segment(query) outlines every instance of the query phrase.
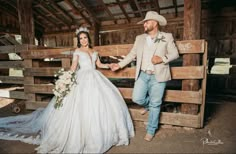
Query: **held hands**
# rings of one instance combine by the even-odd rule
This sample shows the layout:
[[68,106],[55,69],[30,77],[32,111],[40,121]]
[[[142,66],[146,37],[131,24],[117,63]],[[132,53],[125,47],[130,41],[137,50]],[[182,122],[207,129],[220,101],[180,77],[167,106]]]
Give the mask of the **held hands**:
[[163,62],[162,58],[158,56],[154,55],[151,60],[152,64],[155,64],[153,65],[158,64],[159,64]]
[[109,64],[110,69],[113,71],[116,71],[121,68],[120,67],[119,65],[115,63],[110,63],[112,64]]

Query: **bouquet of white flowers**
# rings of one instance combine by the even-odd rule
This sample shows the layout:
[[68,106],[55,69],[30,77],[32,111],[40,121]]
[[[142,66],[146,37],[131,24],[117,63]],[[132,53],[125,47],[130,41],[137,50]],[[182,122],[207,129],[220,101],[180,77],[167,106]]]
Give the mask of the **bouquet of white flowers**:
[[55,102],[54,106],[56,109],[62,106],[62,101],[66,95],[70,92],[70,90],[74,83],[75,85],[76,83],[75,72],[71,71],[72,70],[66,71],[63,68],[61,69],[53,76],[58,77],[58,79],[55,83],[55,88],[54,86],[53,92],[56,98],[56,102]]

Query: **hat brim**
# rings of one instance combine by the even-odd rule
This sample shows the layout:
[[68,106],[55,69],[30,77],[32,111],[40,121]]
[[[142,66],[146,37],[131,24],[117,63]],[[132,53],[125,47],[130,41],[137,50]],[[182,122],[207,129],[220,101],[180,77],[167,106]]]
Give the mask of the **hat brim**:
[[160,26],[166,26],[167,25],[167,21],[163,16],[159,15],[158,16],[157,18],[148,18],[138,22],[137,24],[142,24],[146,21],[150,20],[154,20],[158,22]]

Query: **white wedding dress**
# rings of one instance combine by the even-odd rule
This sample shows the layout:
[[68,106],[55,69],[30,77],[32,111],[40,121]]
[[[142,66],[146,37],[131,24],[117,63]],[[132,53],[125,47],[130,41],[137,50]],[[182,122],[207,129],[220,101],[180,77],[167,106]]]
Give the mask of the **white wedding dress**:
[[29,114],[10,117],[0,118],[0,139],[11,140],[18,140],[27,143],[40,145],[36,149],[38,153],[102,153],[107,151],[113,145],[129,145],[129,138],[134,136],[134,131],[133,124],[127,107],[118,89],[102,74],[96,70],[95,62],[99,56],[96,51],[90,56],[89,54],[77,50],[74,52],[73,59],[75,61],[75,56],[79,56],[78,62],[80,67],[76,72],[76,79],[77,83],[72,88],[69,94],[63,99],[63,106],[58,109],[54,109],[55,98],[52,99],[46,108],[40,108]]

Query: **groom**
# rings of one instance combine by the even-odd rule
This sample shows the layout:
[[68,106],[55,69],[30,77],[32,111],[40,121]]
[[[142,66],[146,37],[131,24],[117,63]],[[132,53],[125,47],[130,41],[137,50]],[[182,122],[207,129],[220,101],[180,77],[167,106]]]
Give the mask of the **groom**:
[[117,64],[114,63],[110,65],[112,71],[115,71],[126,66],[128,64],[134,59],[137,58],[136,69],[135,84],[134,86],[132,100],[136,103],[144,107],[141,112],[142,115],[149,111],[148,124],[146,128],[147,132],[144,138],[147,141],[151,141],[155,134],[155,132],[158,128],[160,109],[164,92],[166,86],[166,82],[171,79],[171,75],[170,71],[169,62],[173,60],[178,58],[179,56],[172,34],[159,31],[159,26],[164,26],[168,23],[165,18],[154,11],[148,11],[146,14],[145,19],[137,23],[139,24],[143,24],[145,33],[136,37],[133,47],[130,52],[122,61]]

